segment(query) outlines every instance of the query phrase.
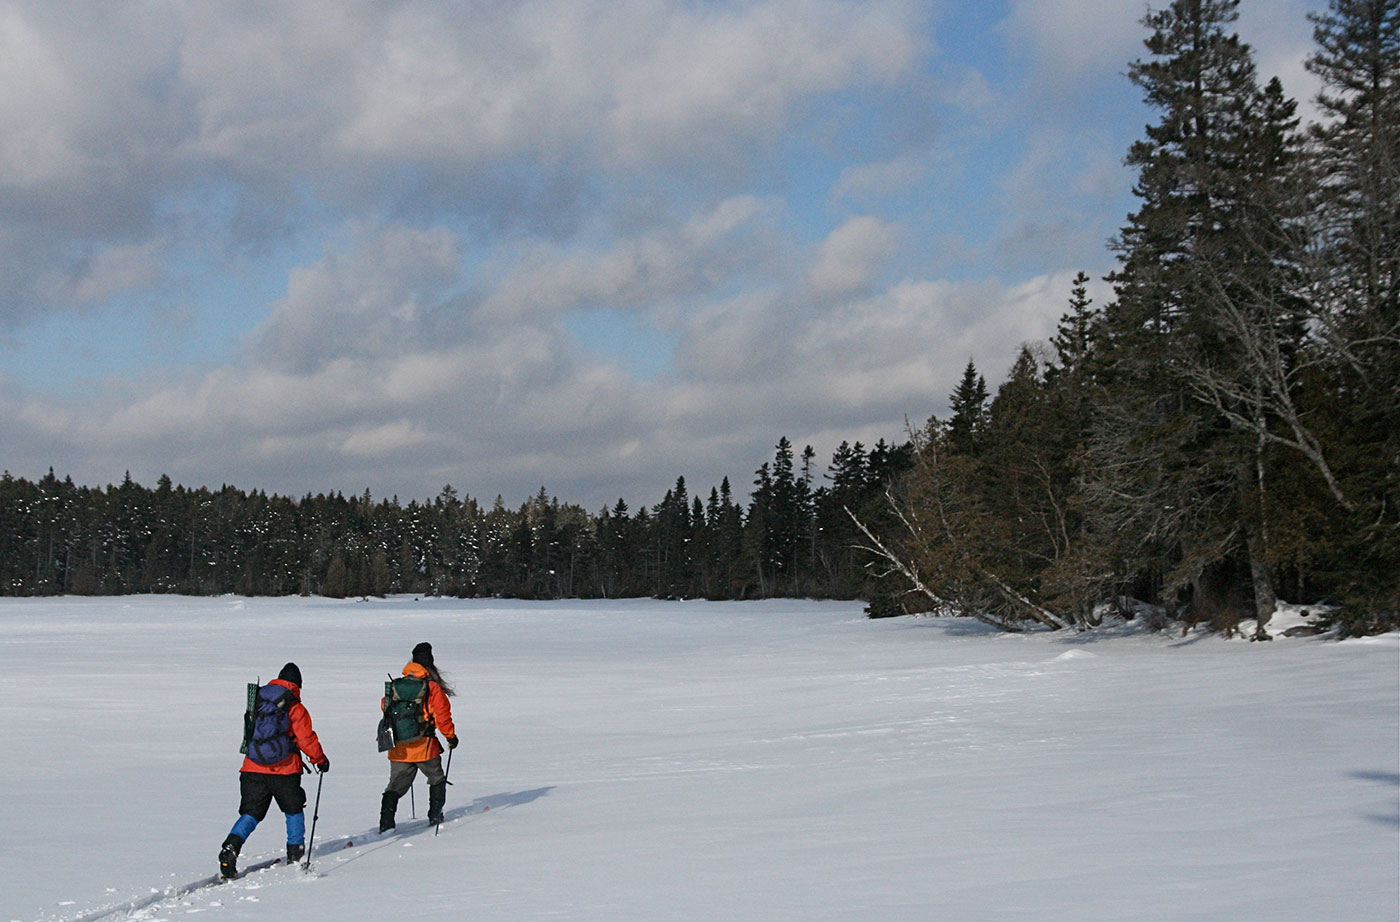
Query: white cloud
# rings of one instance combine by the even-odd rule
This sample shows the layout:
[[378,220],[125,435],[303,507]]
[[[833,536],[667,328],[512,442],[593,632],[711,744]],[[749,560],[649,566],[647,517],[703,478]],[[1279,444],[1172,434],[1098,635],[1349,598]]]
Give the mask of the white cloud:
[[[1049,335],[1068,295],[1069,273],[1047,275],[1013,287],[990,281],[958,283],[910,280],[859,298],[833,292],[817,298],[802,280],[846,239],[886,241],[888,228],[856,218],[838,228],[786,287],[719,300],[672,319],[681,338],[676,370],[644,383],[577,353],[552,318],[510,323],[473,323],[471,337],[453,341],[384,337],[378,350],[359,348],[352,333],[336,333],[341,346],[314,362],[288,363],[282,354],[250,352],[241,363],[140,393],[114,391],[89,406],[71,410],[16,393],[0,401],[0,435],[17,448],[12,461],[20,474],[56,450],[76,477],[88,483],[121,476],[102,469],[115,456],[144,483],[165,472],[183,483],[229,482],[297,495],[328,489],[422,498],[449,482],[474,495],[523,497],[543,483],[566,499],[596,506],[622,495],[634,506],[651,501],[681,473],[702,491],[726,474],[744,491],[750,472],[780,433],[829,453],[831,435],[902,437],[904,421],[939,412],[970,355],[992,383],[1005,373],[1019,342]],[[394,253],[412,254],[433,243],[403,229],[360,245],[361,258],[329,256],[303,272],[319,277],[281,303],[274,328],[303,332],[336,322],[361,332],[398,303]],[[341,314],[333,311],[335,293],[355,290],[372,266],[387,272],[379,292]],[[686,227],[710,226],[714,216],[704,212]]]
[[896,228],[872,216],[852,217],[829,235],[820,245],[815,262],[808,273],[808,285],[818,297],[844,296],[858,293],[864,290],[897,246],[898,233]]
[[632,0],[603,4],[550,0],[471,8],[433,0],[398,4],[298,0],[267,8],[227,2],[186,11],[182,77],[198,96],[199,132],[190,149],[204,155],[255,163],[275,172],[278,160],[309,170],[319,158],[341,166],[411,160],[461,168],[508,156],[571,157],[633,165],[723,146],[748,136],[769,136],[785,122],[790,107],[807,96],[857,83],[888,80],[912,66],[919,50],[918,17],[904,2],[852,3],[839,0],[774,0],[730,8]]
[[329,357],[352,355],[378,356],[392,355],[430,335],[433,329],[426,319],[460,276],[460,253],[455,236],[441,228],[420,230],[394,225],[355,233],[359,239],[349,253],[332,253],[313,266],[294,270],[289,277],[287,293],[253,335],[259,360],[289,369],[305,369]]
[[676,8],[660,25],[644,53],[622,72],[608,117],[618,154],[626,161],[701,147],[707,151],[737,130],[768,135],[782,128],[792,102],[812,93],[835,90],[856,83],[888,81],[913,66],[922,46],[912,8],[899,4],[867,4],[817,0],[782,0],[735,10]]
[[5,184],[23,186],[50,182],[79,169],[78,157],[66,132],[68,117],[76,105],[75,90],[56,50],[25,16],[22,8],[0,7],[0,173]]
[[444,441],[432,432],[426,430],[413,420],[397,419],[387,423],[350,432],[340,443],[338,450],[345,454],[370,458],[387,458],[415,450],[421,446],[438,444]]
[[0,296],[0,317],[13,321],[73,303],[54,296],[55,282],[78,272],[73,254],[161,241],[164,226],[195,234],[205,251],[242,242],[247,217],[255,215],[258,235],[306,233],[306,221],[377,220],[386,213],[452,214],[488,225],[531,219],[568,226],[605,184],[639,172],[659,174],[674,165],[744,172],[813,97],[860,86],[882,86],[913,71],[921,46],[918,0],[768,0],[736,6],[699,6],[662,0],[626,0],[605,4],[560,0],[475,5],[469,10],[446,0],[292,0],[267,6],[228,0],[176,5],[14,0],[0,7],[0,265],[10,284]]
[[162,276],[163,244],[159,241],[148,241],[143,243],[102,247],[95,255],[79,261],[62,275],[50,268],[35,280],[35,291],[42,297],[62,304],[91,304],[125,292],[152,284]]
[[914,154],[905,154],[890,160],[865,163],[844,168],[833,189],[832,196],[833,200],[883,198],[905,190],[921,179],[928,169],[922,158]]
[[775,206],[750,196],[729,198],[674,227],[660,224],[639,235],[612,240],[602,249],[537,244],[507,270],[481,308],[480,317],[496,321],[551,317],[576,309],[601,308],[662,310],[671,299],[691,297],[758,268],[773,246],[767,239]]

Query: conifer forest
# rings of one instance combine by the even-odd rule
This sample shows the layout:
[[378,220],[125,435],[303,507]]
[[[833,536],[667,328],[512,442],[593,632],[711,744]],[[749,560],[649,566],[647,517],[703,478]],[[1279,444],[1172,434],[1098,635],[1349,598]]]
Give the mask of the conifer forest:
[[591,511],[540,491],[518,506],[461,495],[449,485],[425,501],[321,493],[297,498],[238,488],[134,483],[86,487],[52,471],[35,482],[5,474],[0,481],[0,593],[14,595],[156,593],[360,596],[400,593],[535,598],[641,596],[724,599],[788,596],[868,599],[872,616],[933,611],[968,613],[1008,630],[1092,627],[1109,607],[1145,603],[1162,623],[1206,624],[1225,631],[1246,618],[1265,621],[1279,599],[1325,607],[1345,635],[1400,628],[1400,1],[1335,0],[1312,18],[1315,45],[1307,65],[1322,85],[1316,122],[1305,125],[1277,79],[1259,73],[1251,48],[1234,31],[1238,0],[1177,0],[1144,18],[1145,52],[1126,69],[1152,113],[1144,135],[1125,152],[1138,205],[1108,244],[1117,263],[1107,303],[1094,303],[1083,272],[1065,294],[1065,310],[1051,342],[1026,344],[995,389],[971,360],[947,403],[951,410],[877,444],[843,443],[828,461],[778,438],[771,459],[741,479],[697,487],[679,476],[663,497]]

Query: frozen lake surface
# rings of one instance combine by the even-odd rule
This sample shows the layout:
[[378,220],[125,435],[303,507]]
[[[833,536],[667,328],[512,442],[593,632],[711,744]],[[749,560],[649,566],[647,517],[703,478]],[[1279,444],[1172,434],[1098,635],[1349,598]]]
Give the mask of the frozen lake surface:
[[[1343,642],[1301,637],[1261,644],[1120,630],[1091,640],[1071,635],[1000,635],[969,619],[865,620],[859,603],[560,602],[139,597],[0,600],[0,728],[10,750],[0,801],[0,921],[108,918],[150,920],[380,919],[616,922],[880,920],[1075,922],[1230,920],[1396,922],[1400,900],[1400,634]],[[301,666],[304,699],[332,763],[320,804],[314,874],[280,867],[176,898],[164,895],[214,873],[216,849],[236,817],[244,683],[271,679],[288,659]],[[384,840],[373,831],[388,766],[373,741],[383,683],[425,639],[458,692],[453,709],[462,742],[452,762],[447,822],[436,837],[411,822]],[[275,807],[244,848],[244,864],[283,850],[283,824]],[[416,799],[420,824],[427,795],[420,780]]]

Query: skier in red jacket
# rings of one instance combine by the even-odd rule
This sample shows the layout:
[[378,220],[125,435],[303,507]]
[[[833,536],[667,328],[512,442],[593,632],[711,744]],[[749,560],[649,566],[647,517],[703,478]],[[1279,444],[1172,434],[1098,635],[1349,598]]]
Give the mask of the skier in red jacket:
[[302,754],[322,773],[329,772],[330,763],[312,726],[311,717],[300,699],[301,673],[295,663],[288,662],[276,679],[258,690],[256,709],[246,756],[240,771],[240,815],[222,845],[218,856],[221,875],[225,878],[237,877],[237,860],[243,844],[266,814],[274,798],[285,817],[288,863],[300,860],[304,854],[305,828],[304,808],[307,798],[299,777],[305,769]]

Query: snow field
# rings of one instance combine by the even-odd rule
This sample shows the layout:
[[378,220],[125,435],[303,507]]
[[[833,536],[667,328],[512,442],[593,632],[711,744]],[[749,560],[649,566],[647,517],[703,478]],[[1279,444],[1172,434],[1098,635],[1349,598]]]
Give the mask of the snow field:
[[[1396,920],[1400,903],[1400,635],[1343,642],[1297,637],[1262,645],[1121,631],[1099,638],[997,634],[968,619],[864,620],[859,603],[520,602],[448,600],[205,599],[148,597],[0,601],[0,665],[13,693],[0,700],[0,731],[17,745],[0,799],[0,920],[77,920],[213,874],[217,846],[236,817],[243,684],[296,660],[305,676],[304,698],[333,765],[323,782],[317,843],[356,842],[317,856],[313,876],[284,867],[107,918],[514,920],[1074,920]],[[417,783],[418,820],[385,840],[372,833],[387,769],[372,740],[382,684],[425,639],[459,693],[453,704],[462,742],[453,759],[447,823],[437,837],[421,825],[427,790]],[[283,823],[275,806],[244,849],[244,864],[281,851]]]

